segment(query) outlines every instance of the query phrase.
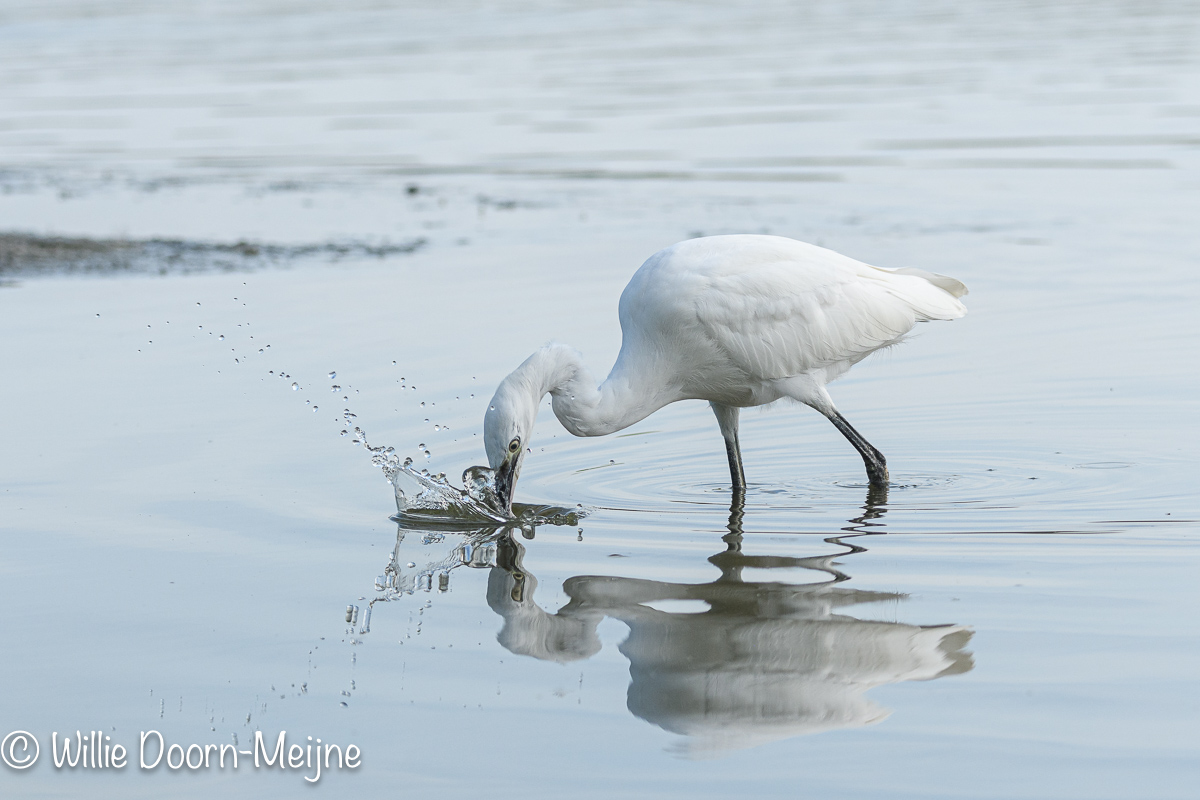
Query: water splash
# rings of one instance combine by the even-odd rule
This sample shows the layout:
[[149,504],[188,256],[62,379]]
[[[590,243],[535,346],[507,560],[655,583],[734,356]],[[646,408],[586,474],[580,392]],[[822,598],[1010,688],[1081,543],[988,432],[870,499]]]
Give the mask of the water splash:
[[[517,505],[515,518],[502,525],[495,522],[448,526],[430,523],[431,517],[418,517],[410,512],[396,515],[392,519],[398,522],[396,544],[383,573],[374,579],[375,598],[370,601],[369,607],[419,592],[441,594],[450,590],[452,572],[460,568],[489,569],[498,566],[497,549],[502,539],[511,535],[517,525],[528,539],[537,527],[544,525],[577,526],[589,511],[581,506],[570,509],[551,506],[531,506]],[[484,481],[485,486],[495,492],[488,479],[491,471],[484,467],[471,467],[463,477]],[[484,488],[467,480],[468,490]]]
[[410,457],[402,460],[392,447],[370,445],[363,429],[350,423],[354,416],[347,410],[344,414],[348,428],[353,427],[355,438],[371,455],[372,463],[381,468],[393,488],[398,515],[434,519],[453,524],[457,523],[470,525],[508,523],[514,518],[500,503],[495,488],[494,473],[486,467],[471,467],[462,475],[466,490],[459,489],[450,484],[444,473],[432,474],[426,469],[416,470]]
[[492,530],[452,533],[447,541],[445,533],[427,533],[418,541],[408,538],[410,549],[414,544],[420,553],[421,564],[409,560],[404,567],[400,555],[406,539],[405,530],[398,531],[396,546],[383,574],[375,578],[374,587],[378,595],[370,603],[393,601],[418,592],[432,593],[435,589],[439,594],[449,590],[451,572],[460,568],[487,569],[496,566],[496,544],[499,534]]

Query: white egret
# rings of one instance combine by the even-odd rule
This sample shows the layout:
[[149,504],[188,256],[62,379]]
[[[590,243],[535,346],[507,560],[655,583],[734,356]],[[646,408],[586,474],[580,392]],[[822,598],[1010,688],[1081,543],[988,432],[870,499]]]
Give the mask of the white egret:
[[538,350],[501,382],[484,417],[485,447],[500,501],[508,509],[542,397],[551,394],[553,411],[566,430],[577,436],[600,436],[622,430],[670,403],[691,398],[709,401],[725,442],[733,487],[738,492],[746,486],[738,438],[739,409],[791,398],[824,414],[861,454],[872,486],[887,486],[886,459],[839,414],[824,387],[870,353],[898,342],[917,322],[961,318],[967,311],[958,299],[968,291],[958,280],[914,269],[877,268],[820,247],[781,237],[760,235],[727,235],[691,239],[657,252],[641,266],[620,296],[619,315],[623,338],[619,356],[607,379],[598,386],[574,349],[554,342]]

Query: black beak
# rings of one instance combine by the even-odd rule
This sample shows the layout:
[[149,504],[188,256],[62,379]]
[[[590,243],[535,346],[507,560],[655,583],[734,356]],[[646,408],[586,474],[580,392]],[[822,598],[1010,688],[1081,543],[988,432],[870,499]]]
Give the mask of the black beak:
[[504,511],[512,515],[511,507],[515,485],[519,472],[520,452],[505,459],[495,471],[495,484],[497,496]]

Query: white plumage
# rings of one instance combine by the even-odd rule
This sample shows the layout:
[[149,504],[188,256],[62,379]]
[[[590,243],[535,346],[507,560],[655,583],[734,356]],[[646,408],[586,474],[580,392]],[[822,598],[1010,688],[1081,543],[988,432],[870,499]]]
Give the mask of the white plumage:
[[965,285],[951,278],[913,269],[890,270],[874,267],[823,248],[777,236],[729,235],[686,240],[654,254],[637,271],[620,297],[619,312],[623,338],[620,354],[608,378],[597,387],[575,350],[555,343],[541,348],[501,382],[485,416],[485,446],[501,498],[508,506],[541,399],[549,392],[556,416],[568,431],[579,436],[603,435],[628,427],[671,402],[697,398],[711,402],[724,438],[735,490],[745,486],[737,435],[738,410],[788,397],[809,405],[828,417],[861,453],[872,485],[887,485],[884,457],[853,429],[837,411],[824,387],[872,352],[897,342],[919,321],[959,319],[967,312],[958,298],[967,293]]

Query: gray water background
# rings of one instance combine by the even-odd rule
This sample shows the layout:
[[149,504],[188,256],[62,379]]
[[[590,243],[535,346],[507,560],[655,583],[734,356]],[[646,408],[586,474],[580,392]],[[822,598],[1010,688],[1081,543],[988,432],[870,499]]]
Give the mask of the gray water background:
[[[0,728],[38,734],[43,760],[23,773],[0,767],[0,782],[26,797],[292,796],[308,788],[297,772],[56,771],[48,761],[49,732],[102,729],[128,747],[150,727],[181,743],[248,742],[256,729],[361,746],[363,768],[324,776],[313,792],[496,797],[687,796],[1192,798],[1198,750],[1196,333],[1200,126],[1200,8],[1194,3],[894,3],[396,4],[7,2],[0,6],[0,229],[36,246],[70,236],[74,252],[0,272],[1,584]],[[689,236],[739,231],[792,235],[882,266],[914,266],[955,276],[972,288],[965,320],[924,326],[903,347],[874,356],[830,388],[844,415],[888,456],[894,483],[885,505],[868,504],[860,460],[825,419],[796,406],[744,414],[743,444],[751,489],[735,543],[721,440],[704,404],[678,404],[613,438],[574,440],[543,412],[518,489],[521,500],[593,508],[580,527],[538,527],[520,553],[448,570],[447,591],[394,592],[387,579],[454,564],[463,535],[396,530],[390,488],[345,430],[345,408],[371,437],[452,476],[482,461],[481,414],[498,380],[547,339],[572,343],[602,375],[620,348],[615,302],[631,273],[654,250]],[[720,577],[757,584],[719,614],[705,585]],[[570,598],[588,597],[599,616],[581,619]]]

